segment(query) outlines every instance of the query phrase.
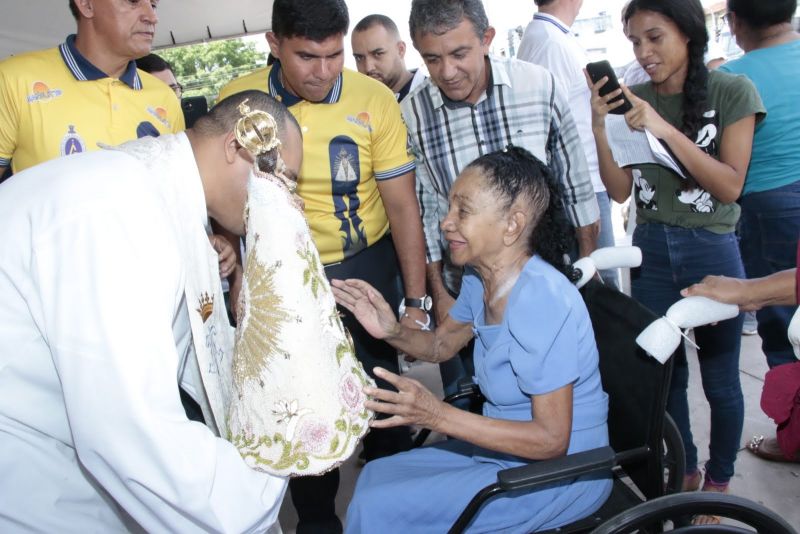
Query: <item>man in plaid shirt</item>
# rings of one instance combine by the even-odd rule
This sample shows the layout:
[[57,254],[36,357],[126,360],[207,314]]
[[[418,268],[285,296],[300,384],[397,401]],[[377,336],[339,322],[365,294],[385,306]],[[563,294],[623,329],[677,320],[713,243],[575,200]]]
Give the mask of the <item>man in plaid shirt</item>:
[[[461,170],[480,155],[500,149],[510,144],[525,148],[548,165],[563,184],[566,213],[575,227],[579,254],[584,257],[594,250],[598,231],[599,210],[577,128],[568,108],[567,96],[560,93],[551,73],[543,68],[520,60],[498,58],[487,55],[496,30],[489,25],[481,0],[413,0],[410,18],[410,34],[430,73],[430,78],[410,93],[400,106],[408,129],[410,145],[417,159],[417,186],[426,240],[427,276],[437,320],[441,322],[452,305],[460,283],[460,271],[447,265],[446,243],[439,227],[449,208],[448,196],[451,186]],[[446,391],[450,381],[444,377]]]

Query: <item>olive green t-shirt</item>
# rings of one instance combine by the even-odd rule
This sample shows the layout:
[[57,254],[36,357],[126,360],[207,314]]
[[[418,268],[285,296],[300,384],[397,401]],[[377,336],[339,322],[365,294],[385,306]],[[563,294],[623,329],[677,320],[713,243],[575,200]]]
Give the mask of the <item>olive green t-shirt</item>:
[[[637,208],[637,224],[657,223],[688,228],[702,228],[719,234],[733,231],[740,214],[740,207],[735,203],[724,204],[700,187],[688,191],[681,188],[683,180],[679,175],[663,166],[653,164],[633,165],[634,196]],[[724,128],[747,116],[756,114],[756,120],[760,121],[766,112],[756,88],[748,78],[711,70],[708,81],[708,109],[703,116],[703,123],[695,141],[696,145],[717,160]],[[668,95],[657,95],[652,82],[632,87],[634,94],[645,100],[668,122],[681,130],[684,94]]]

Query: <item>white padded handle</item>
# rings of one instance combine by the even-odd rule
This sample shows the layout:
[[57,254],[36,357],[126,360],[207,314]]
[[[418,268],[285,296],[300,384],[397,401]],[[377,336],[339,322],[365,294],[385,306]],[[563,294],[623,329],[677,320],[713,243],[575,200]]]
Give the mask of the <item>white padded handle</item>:
[[637,344],[663,364],[677,348],[683,335],[682,329],[688,329],[733,318],[739,314],[739,309],[736,305],[722,303],[702,296],[691,296],[679,300],[668,309],[665,317],[657,320],[640,333],[636,340]]
[[625,268],[638,267],[641,263],[642,258],[641,251],[638,247],[632,246],[621,246],[619,247],[606,247],[595,250],[587,257],[582,258],[573,263],[573,267],[581,270],[583,276],[574,284],[579,288],[583,287],[594,276],[598,270],[603,270],[617,268]]

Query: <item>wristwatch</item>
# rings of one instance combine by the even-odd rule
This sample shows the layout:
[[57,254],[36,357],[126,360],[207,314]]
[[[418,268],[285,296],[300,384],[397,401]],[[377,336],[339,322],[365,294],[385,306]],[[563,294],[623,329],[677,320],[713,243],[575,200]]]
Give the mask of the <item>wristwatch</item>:
[[432,298],[428,295],[424,295],[420,298],[409,298],[407,297],[402,300],[400,304],[401,314],[404,313],[405,308],[417,308],[422,310],[427,313],[431,311],[432,307]]

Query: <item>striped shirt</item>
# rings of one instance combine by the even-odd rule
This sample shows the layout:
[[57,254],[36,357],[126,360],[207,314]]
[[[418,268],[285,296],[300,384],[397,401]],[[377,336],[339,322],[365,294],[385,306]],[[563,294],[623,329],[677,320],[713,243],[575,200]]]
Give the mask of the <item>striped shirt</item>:
[[586,226],[598,220],[599,210],[580,139],[565,96],[558,91],[552,75],[545,69],[523,61],[490,57],[491,78],[486,91],[475,105],[447,100],[430,78],[413,91],[400,105],[409,133],[409,142],[417,160],[416,172],[417,188],[425,233],[427,262],[441,261],[446,245],[440,226],[449,209],[449,191],[459,172],[477,157],[503,148],[509,144],[525,148],[548,165],[564,186],[564,203],[571,222],[577,226]]

